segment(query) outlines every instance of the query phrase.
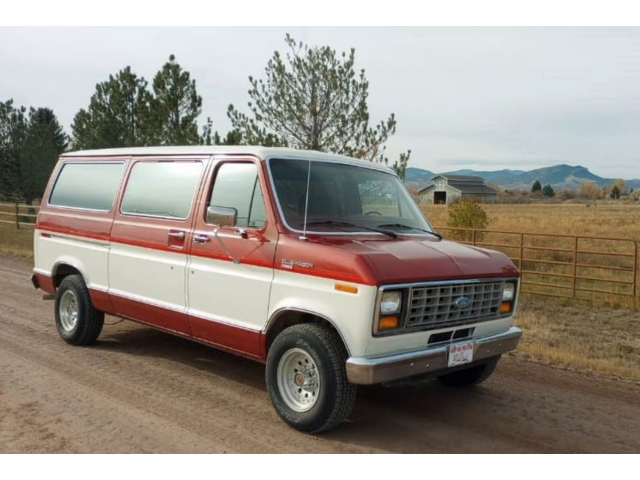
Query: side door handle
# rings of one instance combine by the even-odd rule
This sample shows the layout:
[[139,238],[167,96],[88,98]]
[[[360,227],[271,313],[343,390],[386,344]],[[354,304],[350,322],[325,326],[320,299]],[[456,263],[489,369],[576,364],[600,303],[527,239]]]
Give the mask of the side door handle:
[[199,243],[201,244],[205,243],[210,242],[210,240],[209,236],[201,234],[198,234],[193,236],[193,240],[195,243]]
[[168,235],[169,237],[174,238],[180,240],[184,240],[185,238],[185,233],[184,231],[180,231],[176,232],[172,231],[168,233]]

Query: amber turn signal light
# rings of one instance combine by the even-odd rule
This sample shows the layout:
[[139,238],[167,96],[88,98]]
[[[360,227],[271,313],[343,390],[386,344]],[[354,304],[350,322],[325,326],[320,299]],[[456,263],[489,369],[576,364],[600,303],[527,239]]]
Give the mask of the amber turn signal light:
[[336,283],[335,286],[335,290],[341,291],[343,292],[355,294],[358,293],[358,289],[356,286],[340,283]]
[[511,303],[509,302],[502,302],[500,308],[500,312],[502,313],[506,313],[510,312],[511,308]]
[[383,330],[388,329],[397,328],[398,324],[398,317],[394,316],[386,316],[380,318],[378,324],[378,330]]

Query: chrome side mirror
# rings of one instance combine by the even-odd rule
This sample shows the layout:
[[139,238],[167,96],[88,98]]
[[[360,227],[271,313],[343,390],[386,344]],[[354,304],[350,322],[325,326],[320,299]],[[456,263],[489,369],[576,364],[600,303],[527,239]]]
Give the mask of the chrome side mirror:
[[206,222],[209,224],[221,226],[235,226],[237,223],[237,218],[238,214],[237,209],[231,207],[213,206],[209,206],[207,210],[206,218]]

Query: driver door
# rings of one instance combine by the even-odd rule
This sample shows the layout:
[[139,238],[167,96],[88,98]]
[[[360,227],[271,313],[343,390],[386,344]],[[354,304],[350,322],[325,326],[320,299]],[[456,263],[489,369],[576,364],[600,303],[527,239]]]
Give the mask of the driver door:
[[[253,356],[260,356],[260,334],[267,321],[268,307],[273,272],[277,233],[274,220],[266,207],[262,192],[266,190],[260,162],[251,159],[241,160],[215,161],[200,204],[190,247],[190,262],[188,270],[188,312],[191,331],[194,336],[228,349]],[[218,215],[212,215],[211,210],[234,212],[235,220]]]

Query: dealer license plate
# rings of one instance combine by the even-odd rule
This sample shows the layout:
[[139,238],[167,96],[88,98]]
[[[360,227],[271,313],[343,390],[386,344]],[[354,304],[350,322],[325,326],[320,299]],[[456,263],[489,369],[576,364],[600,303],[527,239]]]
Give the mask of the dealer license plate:
[[473,361],[475,341],[469,341],[469,342],[465,342],[453,344],[449,345],[448,366],[452,367],[472,362]]

